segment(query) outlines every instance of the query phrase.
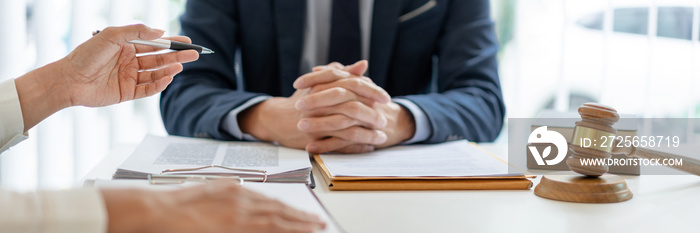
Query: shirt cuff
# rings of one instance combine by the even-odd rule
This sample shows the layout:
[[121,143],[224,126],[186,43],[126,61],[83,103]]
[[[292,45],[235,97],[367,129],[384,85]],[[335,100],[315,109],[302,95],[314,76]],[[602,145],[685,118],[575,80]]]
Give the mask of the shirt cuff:
[[248,134],[242,132],[238,123],[237,117],[239,113],[254,105],[264,101],[273,97],[269,96],[258,96],[247,101],[243,104],[229,112],[226,116],[222,123],[222,128],[236,138],[240,140],[253,141],[260,141],[252,135]]
[[4,81],[0,82],[0,117],[0,142],[0,152],[2,152],[22,141],[26,139],[28,135],[24,132],[23,117],[18,95],[16,88],[14,79]]
[[402,99],[394,98],[392,101],[405,107],[413,116],[415,122],[416,130],[414,136],[400,144],[410,144],[422,142],[428,139],[432,130],[431,126],[426,115],[421,108],[411,101],[406,99]]

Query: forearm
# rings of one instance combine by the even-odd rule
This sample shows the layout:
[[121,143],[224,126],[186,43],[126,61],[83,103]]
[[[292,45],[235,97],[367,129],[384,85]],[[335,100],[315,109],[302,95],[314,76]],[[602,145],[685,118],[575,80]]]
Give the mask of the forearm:
[[272,141],[274,140],[270,134],[268,128],[264,122],[265,120],[265,113],[266,109],[270,109],[270,105],[274,105],[274,101],[278,101],[275,97],[261,102],[248,108],[240,113],[238,117],[238,121],[240,129],[244,134],[249,134],[260,140],[265,141]]
[[70,95],[70,86],[66,83],[62,83],[63,78],[59,77],[66,73],[63,69],[62,65],[64,61],[60,60],[28,73],[16,79],[15,83],[22,111],[25,132],[33,127],[47,117],[62,109],[72,106]]
[[155,211],[166,211],[164,210],[156,210],[154,205],[156,200],[153,196],[153,192],[149,192],[138,189],[127,190],[119,189],[105,189],[100,191],[103,197],[107,212],[108,218],[108,233],[135,232],[143,232],[146,225],[148,225],[149,219]]

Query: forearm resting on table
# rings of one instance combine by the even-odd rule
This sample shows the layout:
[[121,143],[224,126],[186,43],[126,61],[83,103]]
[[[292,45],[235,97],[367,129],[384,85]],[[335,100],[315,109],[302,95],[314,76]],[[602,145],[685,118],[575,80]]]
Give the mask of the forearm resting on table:
[[108,219],[108,233],[133,232],[137,232],[143,230],[146,225],[148,225],[149,219],[154,213],[154,211],[166,211],[164,210],[154,210],[154,202],[158,199],[153,197],[155,193],[137,189],[123,190],[125,189],[105,189],[101,191],[107,211]]
[[[244,133],[249,134],[262,141],[275,141],[287,146],[294,148],[304,148],[306,144],[303,142],[304,138],[298,138],[297,142],[292,143],[279,140],[284,135],[277,135],[286,132],[290,134],[294,131],[298,131],[296,124],[284,125],[288,118],[297,118],[295,111],[287,108],[293,107],[288,102],[286,98],[276,97],[264,101],[250,107],[239,114],[238,118],[240,130]],[[382,148],[398,144],[411,138],[415,134],[416,128],[413,116],[405,107],[395,103],[381,104],[378,110],[384,114],[388,118],[390,123],[385,128],[379,129],[386,132],[389,137],[387,141],[377,147]]]

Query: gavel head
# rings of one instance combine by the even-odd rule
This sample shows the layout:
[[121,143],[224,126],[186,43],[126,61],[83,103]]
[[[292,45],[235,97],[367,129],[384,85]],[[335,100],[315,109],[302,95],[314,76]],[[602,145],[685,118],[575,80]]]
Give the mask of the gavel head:
[[[587,103],[579,107],[578,111],[581,116],[582,120],[575,123],[574,134],[568,148],[572,152],[572,156],[568,157],[566,162],[570,170],[587,176],[596,177],[600,176],[608,171],[608,165],[601,163],[595,163],[595,159],[606,159],[611,157],[612,143],[607,143],[603,144],[601,138],[605,137],[611,140],[616,134],[617,130],[611,126],[619,120],[619,115],[615,109],[601,104],[593,103]],[[595,140],[595,143],[584,144],[584,139]],[[580,161],[588,158],[591,163],[584,165]]]

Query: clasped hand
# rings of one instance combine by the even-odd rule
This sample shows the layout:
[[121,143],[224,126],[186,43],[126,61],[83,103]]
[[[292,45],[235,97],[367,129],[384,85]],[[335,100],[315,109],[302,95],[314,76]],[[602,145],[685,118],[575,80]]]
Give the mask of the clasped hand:
[[[368,68],[367,61],[361,61],[349,66],[344,66],[338,63],[332,63],[325,66],[315,67],[312,72],[299,77],[293,85],[298,90],[289,98],[278,97],[267,100],[253,108],[242,116],[241,126],[243,131],[251,133],[259,139],[267,141],[275,141],[285,146],[296,148],[303,148],[312,153],[338,152],[345,153],[360,153],[397,144],[410,138],[415,130],[415,124],[410,113],[402,107],[392,102],[389,94],[370,79],[362,76]],[[252,118],[258,120],[263,124],[247,121]],[[260,125],[263,127],[245,127],[252,125]]]

